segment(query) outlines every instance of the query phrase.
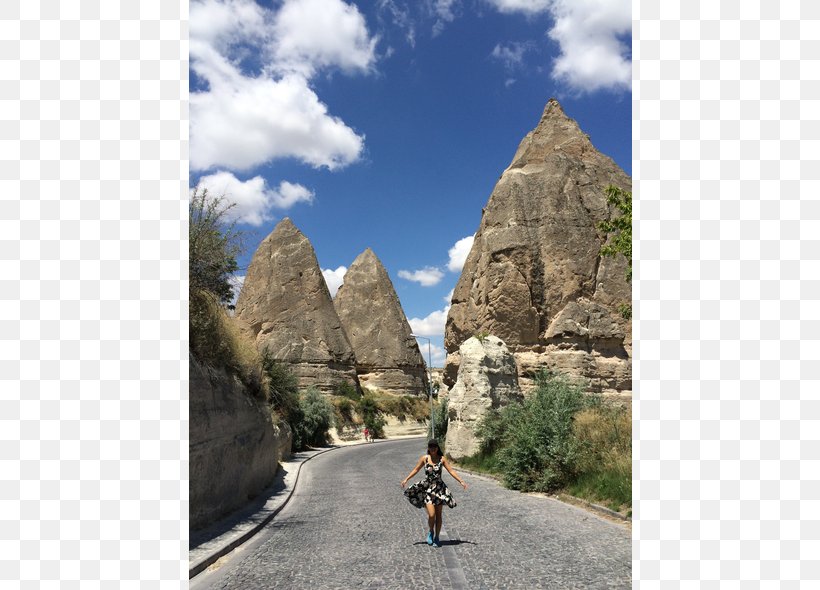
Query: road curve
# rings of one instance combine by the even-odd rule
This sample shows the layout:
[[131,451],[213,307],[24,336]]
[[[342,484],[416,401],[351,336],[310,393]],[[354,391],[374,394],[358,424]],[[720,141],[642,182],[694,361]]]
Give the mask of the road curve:
[[424,511],[415,508],[404,498],[399,484],[425,450],[423,439],[409,439],[366,445],[343,447],[318,456],[303,465],[296,489],[288,505],[258,535],[237,550],[219,568],[191,579],[190,589],[309,588],[319,590],[366,588],[484,589],[583,588],[631,588],[631,535],[627,528],[552,499],[530,496],[505,489],[493,481],[464,474],[469,489],[465,491],[448,475],[444,476],[459,505],[454,509],[444,508],[443,548],[432,548],[425,544],[426,520]]

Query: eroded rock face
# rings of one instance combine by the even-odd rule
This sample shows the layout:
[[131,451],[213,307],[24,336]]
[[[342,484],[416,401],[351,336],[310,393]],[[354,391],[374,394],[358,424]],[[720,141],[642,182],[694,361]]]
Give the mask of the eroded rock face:
[[220,369],[212,369],[191,358],[190,365],[189,409],[190,413],[190,440],[189,519],[191,529],[198,529],[243,506],[265,489],[273,480],[279,461],[290,456],[292,437],[289,425],[273,419],[267,405],[251,397],[239,380]]
[[345,274],[344,281],[334,299],[334,305],[346,334],[353,348],[356,359],[356,369],[362,386],[377,388],[395,394],[427,395],[427,379],[424,361],[403,310],[387,271],[373,251],[369,248],[358,256]]
[[313,385],[326,392],[332,391],[332,384],[341,379],[357,384],[354,352],[343,330],[311,244],[289,219],[285,217],[262,242],[254,254],[236,305],[236,316],[249,326],[260,351],[267,350],[276,358],[290,364],[302,388]]
[[446,325],[445,344],[448,353],[445,377],[448,384],[455,381],[459,363],[459,345],[474,334],[487,333],[499,336],[516,356],[523,389],[530,389],[532,372],[543,366],[563,370],[589,380],[592,391],[631,391],[631,323],[620,315],[620,306],[631,302],[631,286],[626,280],[626,259],[621,255],[611,258],[598,255],[605,236],[597,228],[599,222],[618,214],[606,201],[605,188],[611,184],[631,192],[631,179],[609,158],[597,151],[575,121],[565,115],[558,102],[551,98],[536,129],[523,139],[512,161],[496,185],[483,214],[481,224],[455,290]]
[[502,340],[491,335],[480,340],[475,337],[469,338],[460,347],[460,362],[457,379],[448,396],[448,413],[449,421],[446,438],[446,453],[456,460],[477,453],[479,449],[479,441],[474,432],[475,426],[491,408],[499,408],[514,400],[521,400],[522,396],[518,381],[516,363],[513,355]]

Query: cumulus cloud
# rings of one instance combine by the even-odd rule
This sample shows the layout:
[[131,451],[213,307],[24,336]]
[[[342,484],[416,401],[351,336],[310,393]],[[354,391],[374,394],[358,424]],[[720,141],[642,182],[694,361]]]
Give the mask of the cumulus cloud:
[[329,289],[331,297],[334,297],[339,288],[343,283],[343,278],[347,271],[347,267],[343,266],[340,266],[334,270],[330,269],[322,269],[322,273]]
[[559,44],[560,54],[553,64],[552,77],[579,92],[592,92],[603,89],[618,90],[629,90],[631,86],[632,67],[630,46],[621,39],[631,33],[631,0],[489,0],[501,13],[521,13],[529,16],[549,12],[555,23],[548,33],[550,38]]
[[448,251],[449,259],[447,266],[450,271],[455,272],[460,272],[472,247],[474,240],[474,235],[470,235],[457,241]]
[[356,6],[337,0],[290,0],[285,2],[275,17],[273,25],[275,67],[281,70],[298,72],[310,78],[317,69],[335,66],[345,71],[368,70],[375,60],[375,48],[378,38],[370,38],[364,18]]
[[449,304],[451,303],[454,293],[454,289],[453,287],[444,298],[444,301]]
[[[193,73],[208,87],[190,94],[190,163],[194,171],[222,167],[234,170],[246,170],[277,158],[293,157],[309,165],[333,170],[357,162],[363,149],[364,139],[340,119],[331,115],[308,83],[319,70],[335,67],[347,72],[370,72],[373,68],[377,38],[370,37],[363,17],[356,7],[339,0],[287,0],[275,9],[268,10],[249,0],[195,0],[191,2],[189,51]],[[251,56],[262,64],[252,73],[241,65]]]
[[270,188],[263,177],[257,176],[246,181],[241,181],[230,172],[220,171],[219,172],[199,178],[199,186],[208,190],[211,194],[225,197],[227,201],[236,204],[227,214],[235,221],[255,226],[259,226],[273,218],[271,211],[275,208],[285,210],[300,202],[312,202],[314,198],[314,193],[302,185],[282,181],[277,188]]
[[439,283],[445,274],[440,269],[428,266],[420,270],[413,271],[399,270],[398,275],[401,278],[412,281],[417,282],[423,286],[433,286]]
[[631,88],[632,67],[630,46],[618,38],[629,34],[631,30],[631,4],[629,0],[560,0],[554,2],[552,10],[556,25],[549,31],[549,36],[560,44],[561,52],[554,65],[552,73],[554,79],[568,83],[575,90],[591,92],[602,89],[627,90]]
[[441,310],[435,311],[424,318],[412,318],[408,320],[414,334],[422,336],[443,336],[445,329],[447,315],[450,308],[450,304]]

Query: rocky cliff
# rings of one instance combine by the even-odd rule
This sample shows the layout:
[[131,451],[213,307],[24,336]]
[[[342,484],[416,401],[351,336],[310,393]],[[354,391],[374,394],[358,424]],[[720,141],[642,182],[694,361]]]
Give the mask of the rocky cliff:
[[343,380],[357,384],[353,349],[344,332],[311,244],[289,219],[285,217],[262,242],[252,257],[236,306],[236,316],[249,326],[260,351],[268,351],[275,358],[289,363],[297,376],[301,388],[313,385],[326,392],[331,391],[334,381]]
[[356,370],[361,384],[397,394],[427,395],[427,378],[424,362],[388,273],[374,252],[368,248],[358,256],[345,274],[344,281],[334,299],[334,305],[346,334],[351,343],[356,359]]
[[446,453],[456,460],[476,454],[480,449],[479,441],[474,432],[476,426],[489,410],[500,408],[514,400],[521,401],[522,395],[519,386],[515,360],[505,344],[495,336],[489,336],[480,340],[474,337],[467,339],[459,349],[460,362],[457,381],[448,395],[448,416],[449,420],[446,438]]
[[621,256],[606,259],[598,253],[606,237],[597,228],[600,221],[611,218],[617,212],[606,202],[605,188],[611,184],[631,192],[631,179],[608,157],[598,152],[574,120],[568,118],[557,101],[551,98],[537,127],[523,139],[509,167],[503,172],[488,201],[472,248],[455,289],[446,325],[445,344],[448,354],[445,376],[449,385],[455,381],[459,362],[458,346],[471,336],[483,332],[500,337],[515,354],[523,389],[530,388],[532,371],[545,366],[588,379],[592,391],[623,392],[631,390],[631,323],[619,314],[618,307],[631,301],[631,287],[625,278],[626,260]]
[[238,379],[229,375],[222,370],[213,369],[199,363],[192,357],[190,361],[189,442],[190,475],[189,480],[189,527],[198,529],[245,505],[272,482],[280,460],[290,455],[291,433],[287,424],[274,421],[267,406],[250,396]]

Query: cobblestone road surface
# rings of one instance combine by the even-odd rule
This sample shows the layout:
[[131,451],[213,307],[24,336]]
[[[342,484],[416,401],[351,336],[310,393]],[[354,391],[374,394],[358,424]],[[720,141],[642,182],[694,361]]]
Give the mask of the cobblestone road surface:
[[466,491],[446,473],[444,477],[459,505],[454,509],[445,508],[441,548],[429,547],[424,540],[427,525],[424,511],[413,507],[404,497],[399,483],[425,451],[423,438],[342,448],[318,456],[303,466],[292,500],[262,532],[232,554],[220,567],[192,579],[190,589],[306,588],[319,590],[367,588],[491,589],[500,588],[631,588],[631,534],[627,528],[555,500],[508,491],[493,481],[464,474],[470,489]]

